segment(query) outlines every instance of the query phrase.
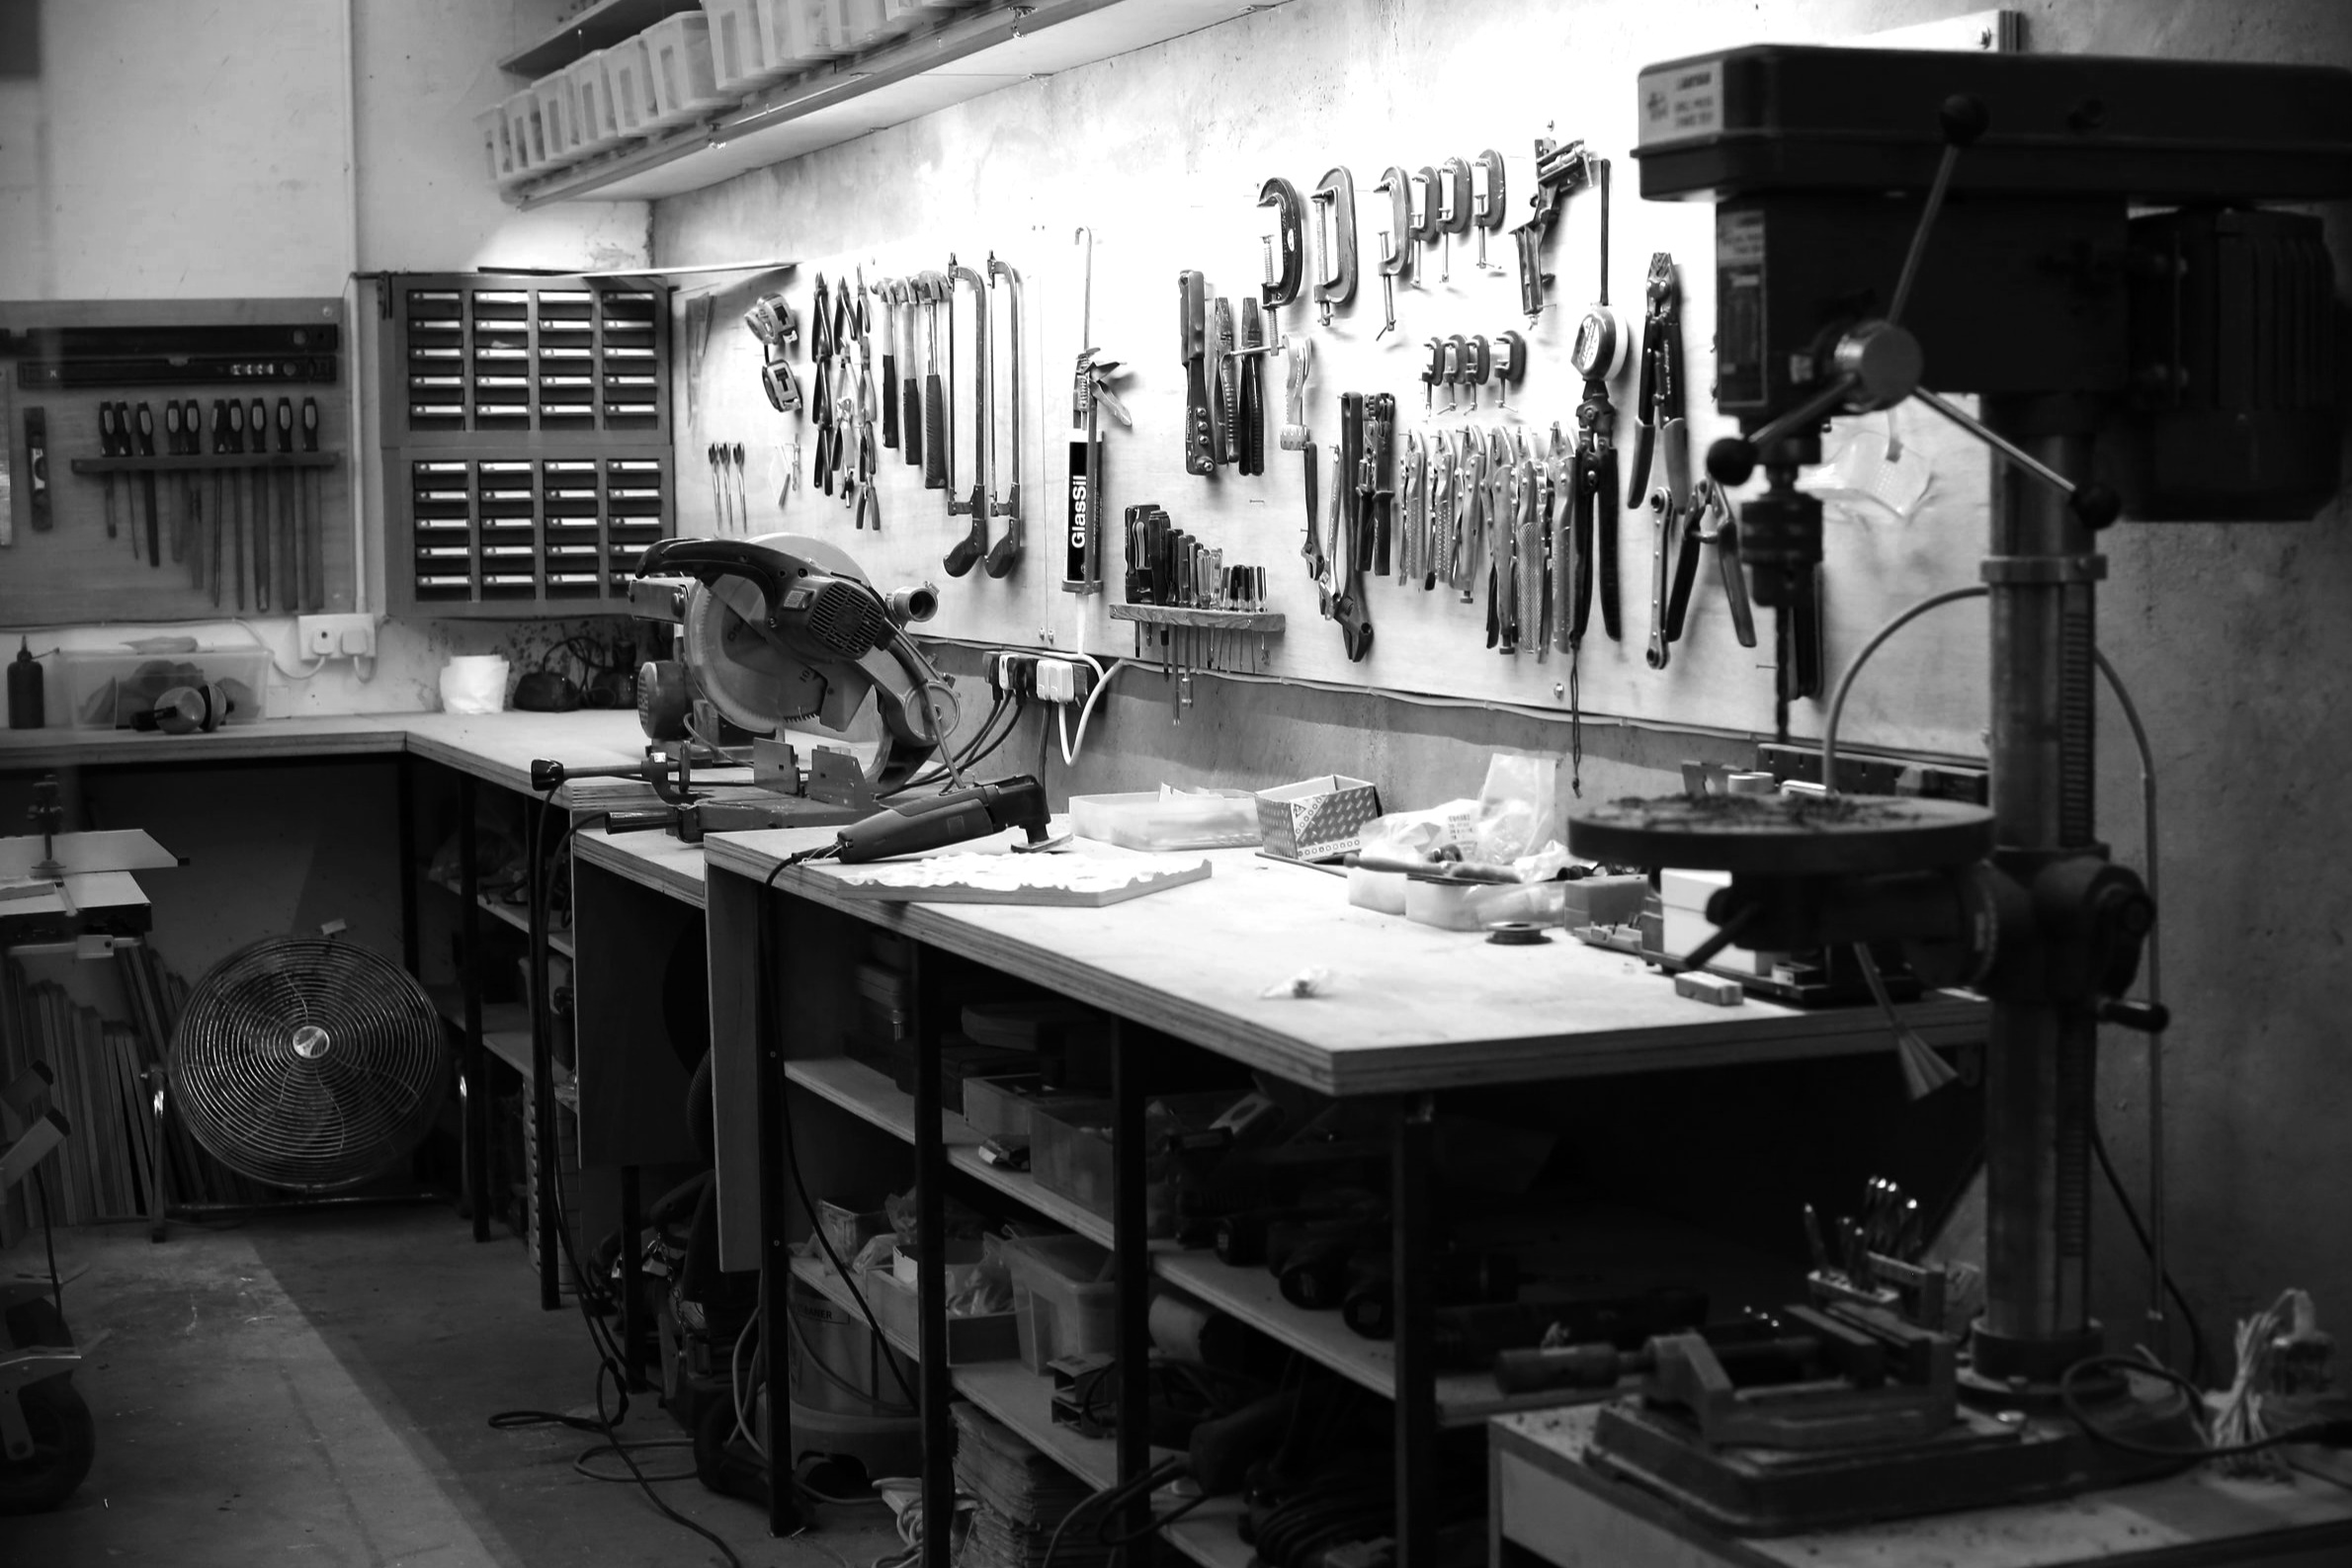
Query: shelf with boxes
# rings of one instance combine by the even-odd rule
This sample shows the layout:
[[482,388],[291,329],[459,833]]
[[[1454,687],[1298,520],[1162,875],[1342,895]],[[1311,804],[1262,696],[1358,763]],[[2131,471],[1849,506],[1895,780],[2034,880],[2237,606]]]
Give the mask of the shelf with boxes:
[[[608,0],[548,39],[500,62],[533,82],[475,117],[489,175],[510,201],[527,207],[567,200],[651,199],[690,191],[1021,82],[1145,47],[1256,9],[1220,0],[705,0],[701,8]],[[622,19],[658,18],[636,33],[618,37]]]
[[389,608],[395,613],[496,617],[609,608],[626,600],[628,575],[644,548],[670,532],[672,515],[667,292],[659,289],[573,277],[401,275],[384,280],[382,376]]

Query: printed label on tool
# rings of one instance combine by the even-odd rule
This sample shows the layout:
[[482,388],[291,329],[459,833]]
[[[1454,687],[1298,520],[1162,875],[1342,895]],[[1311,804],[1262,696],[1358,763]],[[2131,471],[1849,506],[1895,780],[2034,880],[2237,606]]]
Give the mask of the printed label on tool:
[[1718,304],[1716,401],[1722,410],[1764,406],[1767,394],[1765,365],[1765,220],[1762,211],[1725,206],[1717,208]]
[[1091,585],[1088,570],[1088,540],[1091,529],[1093,497],[1087,471],[1088,442],[1078,441],[1069,443],[1068,516],[1063,579],[1065,587],[1082,588]]
[[1711,60],[1684,64],[1644,73],[1638,79],[1640,118],[1638,144],[1642,146],[1721,132],[1723,124],[1721,61]]

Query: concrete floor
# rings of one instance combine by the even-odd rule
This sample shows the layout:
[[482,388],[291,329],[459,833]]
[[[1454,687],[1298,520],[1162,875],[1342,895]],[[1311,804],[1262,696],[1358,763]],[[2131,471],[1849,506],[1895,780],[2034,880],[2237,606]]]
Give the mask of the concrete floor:
[[[596,1364],[578,1312],[542,1313],[522,1246],[509,1236],[481,1245],[446,1207],[317,1211],[220,1226],[175,1225],[165,1245],[149,1245],[141,1226],[93,1227],[58,1232],[60,1271],[86,1271],[66,1285],[65,1310],[82,1343],[105,1335],[75,1380],[97,1417],[100,1444],[91,1476],[61,1510],[0,1522],[0,1563],[12,1568],[167,1564],[174,1568],[246,1568],[269,1562],[377,1568],[556,1568],[560,1565],[721,1565],[710,1543],[660,1516],[633,1485],[598,1483],[574,1472],[570,1460],[595,1439],[566,1429],[490,1430],[491,1412],[525,1407],[587,1414]],[[670,1505],[724,1537],[748,1568],[846,1568],[897,1546],[879,1508],[825,1510],[817,1530],[789,1541],[770,1540],[753,1506],[711,1494],[691,1479],[659,1486]],[[647,1394],[633,1407],[621,1435],[637,1441],[683,1435]],[[11,1271],[40,1267],[38,1237],[0,1260]],[[639,1456],[648,1471],[691,1466],[683,1448]]]

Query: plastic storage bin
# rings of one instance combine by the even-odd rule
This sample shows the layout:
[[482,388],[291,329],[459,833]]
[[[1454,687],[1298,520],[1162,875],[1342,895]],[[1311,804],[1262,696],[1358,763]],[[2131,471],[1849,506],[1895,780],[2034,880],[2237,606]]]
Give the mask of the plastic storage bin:
[[[961,1316],[951,1315],[946,1319],[949,1364],[956,1365],[1010,1359],[1019,1353],[1017,1312]],[[917,1287],[897,1280],[888,1269],[868,1270],[859,1280],[865,1300],[887,1337],[900,1346],[918,1345],[920,1337]]]
[[66,701],[49,706],[50,726],[104,729],[144,727],[138,719],[151,711],[156,699],[171,689],[217,683],[230,703],[224,722],[234,725],[258,723],[264,716],[271,654],[255,646],[230,649],[162,653],[105,650],[61,650],[55,655]]
[[521,177],[514,160],[504,103],[478,113],[474,118],[477,133],[483,144],[489,177],[494,184],[510,184]]
[[[1040,1185],[1099,1216],[1110,1216],[1113,1192],[1111,1128],[1114,1107],[1108,1099],[1072,1097],[1040,1102],[1031,1109],[1031,1172]],[[1157,1151],[1164,1131],[1197,1130],[1209,1126],[1240,1098],[1238,1090],[1158,1096],[1147,1107],[1147,1148],[1155,1151],[1146,1156],[1147,1234],[1163,1237],[1174,1234],[1175,1216],[1168,1158]]]
[[1077,836],[1140,851],[1175,851],[1259,845],[1263,836],[1253,796],[1245,790],[1160,791],[1072,796],[1069,802],[1070,827]]
[[789,67],[772,55],[759,0],[703,0],[715,90],[730,96],[744,95],[783,76]]
[[575,150],[584,156],[606,149],[625,139],[615,118],[606,72],[606,50],[593,51],[571,64],[564,73],[570,84],[572,100],[572,128]]
[[637,36],[606,48],[604,64],[609,103],[616,129],[625,138],[650,135],[658,126],[650,56],[645,37]]
[[827,0],[760,0],[772,58],[784,63],[787,69],[802,69],[842,55],[847,50],[835,42]]
[[1065,1356],[1116,1353],[1117,1283],[1111,1277],[1111,1253],[1081,1236],[1010,1238],[1004,1247],[1011,1274],[1020,1357],[1032,1371],[1043,1373],[1050,1362]]
[[665,18],[640,34],[648,53],[655,112],[649,124],[658,127],[683,124],[731,102],[717,90],[714,73],[708,19],[698,12],[684,12]]
[[509,97],[503,105],[515,169],[518,175],[527,176],[535,174],[547,163],[544,131],[536,96],[531,90],[525,90]]
[[567,71],[559,70],[533,82],[531,92],[539,114],[547,165],[552,167],[575,162],[581,154],[573,129],[575,111],[571,79]]

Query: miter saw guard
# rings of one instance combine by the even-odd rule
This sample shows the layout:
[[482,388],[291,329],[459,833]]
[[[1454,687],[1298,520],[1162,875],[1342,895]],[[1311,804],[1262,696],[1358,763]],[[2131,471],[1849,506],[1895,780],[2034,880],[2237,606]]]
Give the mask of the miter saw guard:
[[[639,676],[639,717],[649,739],[657,744],[697,739],[715,744],[714,726],[696,721],[698,711],[716,716],[754,735],[754,778],[771,788],[866,808],[904,783],[956,727],[957,703],[951,687],[904,632],[907,622],[927,619],[937,605],[929,587],[882,594],[844,551],[822,540],[780,533],[749,539],[681,538],[658,541],[640,559],[630,597],[639,617],[682,622],[681,661],[656,661]],[[812,722],[863,747],[813,747],[805,770],[784,736],[793,726]]]

